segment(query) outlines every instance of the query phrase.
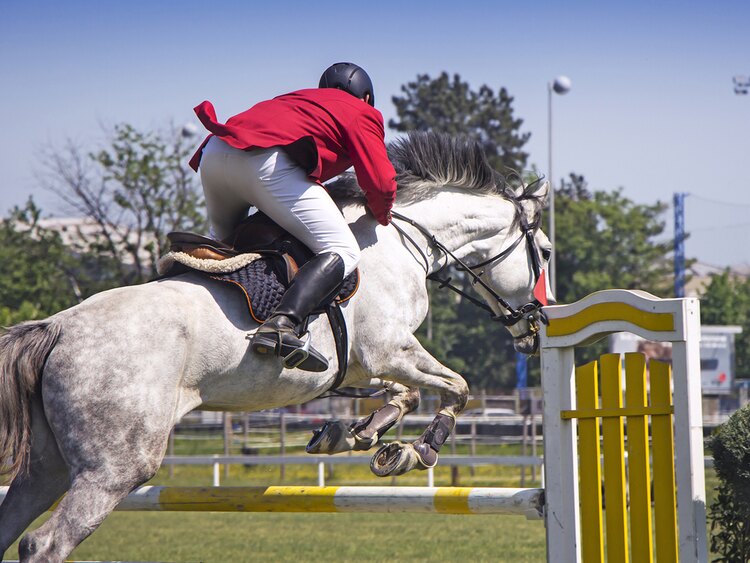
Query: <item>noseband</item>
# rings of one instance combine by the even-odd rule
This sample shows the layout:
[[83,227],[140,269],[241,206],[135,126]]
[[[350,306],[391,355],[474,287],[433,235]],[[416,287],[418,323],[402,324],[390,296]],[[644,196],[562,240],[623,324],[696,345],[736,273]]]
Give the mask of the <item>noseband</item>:
[[[410,224],[424,235],[430,244],[445,254],[445,262],[437,272],[427,275],[427,279],[440,283],[439,288],[448,288],[466,298],[472,303],[490,313],[492,319],[500,322],[507,327],[513,326],[525,318],[529,324],[529,332],[520,337],[535,335],[539,330],[534,314],[538,314],[541,321],[546,323],[546,318],[542,310],[543,305],[536,299],[515,309],[483,280],[484,270],[477,272],[473,271],[507,258],[524,239],[530,257],[535,278],[535,283],[539,281],[542,271],[540,260],[534,245],[534,235],[539,225],[538,220],[530,224],[522,213],[520,219],[522,234],[509,246],[497,254],[480,263],[470,266],[457,257],[430,232],[415,221],[392,210],[392,217]],[[452,278],[439,276],[448,264],[448,257],[452,258],[459,266],[459,270],[467,273],[471,278],[473,287],[478,284],[492,296],[502,308],[509,312],[505,314],[495,314],[494,310],[485,303],[466,293],[461,289],[451,284]],[[393,221],[392,224],[401,235],[410,242],[424,260],[426,271],[430,270],[430,261],[414,239]]]

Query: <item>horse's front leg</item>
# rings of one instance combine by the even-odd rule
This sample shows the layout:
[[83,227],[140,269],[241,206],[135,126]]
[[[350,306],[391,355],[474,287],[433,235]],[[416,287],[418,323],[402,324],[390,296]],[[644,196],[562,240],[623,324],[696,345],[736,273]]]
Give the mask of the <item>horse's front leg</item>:
[[[429,354],[412,335],[409,344],[386,356],[370,359],[374,363],[366,367],[374,371],[385,370],[390,374],[388,378],[412,388],[426,387],[438,391],[441,398],[440,410],[435,418],[425,431],[415,442],[408,444],[397,442],[382,447],[372,459],[371,468],[374,473],[379,476],[399,475],[416,468],[423,469],[433,467],[437,464],[439,451],[455,427],[457,417],[464,408],[468,399],[468,387],[463,377],[444,366]],[[379,367],[376,362],[383,363]]]
[[356,387],[367,388],[385,386],[392,395],[390,401],[367,416],[348,426],[337,420],[327,422],[320,430],[316,431],[306,448],[307,453],[316,454],[323,453],[328,455],[349,451],[365,451],[377,444],[381,437],[401,420],[404,416],[418,407],[420,400],[419,388],[411,388],[396,382],[372,379],[354,386]]

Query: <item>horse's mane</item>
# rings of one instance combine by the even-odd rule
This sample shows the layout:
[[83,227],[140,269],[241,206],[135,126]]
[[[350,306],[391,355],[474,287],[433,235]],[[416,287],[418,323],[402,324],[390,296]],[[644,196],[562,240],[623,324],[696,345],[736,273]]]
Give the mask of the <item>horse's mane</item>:
[[[397,174],[396,179],[398,188],[397,201],[412,201],[424,199],[435,193],[436,188],[449,186],[481,194],[497,194],[514,204],[519,215],[521,208],[521,201],[530,200],[535,204],[535,217],[539,214],[543,205],[542,197],[536,195],[541,179],[525,184],[516,172],[504,176],[491,167],[479,143],[465,136],[454,136],[433,132],[412,132],[388,144],[388,155]],[[364,195],[353,173],[347,173],[325,185],[334,199],[343,202],[365,202]]]

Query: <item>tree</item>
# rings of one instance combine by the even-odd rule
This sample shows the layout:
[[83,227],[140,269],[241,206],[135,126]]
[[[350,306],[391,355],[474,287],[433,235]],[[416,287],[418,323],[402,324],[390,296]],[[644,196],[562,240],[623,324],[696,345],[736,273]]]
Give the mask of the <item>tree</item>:
[[8,217],[0,222],[0,326],[9,326],[25,320],[42,318],[77,303],[80,293],[80,286],[75,261],[66,248],[57,232],[44,229],[40,226],[41,211],[30,198],[24,208],[15,207]]
[[701,318],[702,324],[711,325],[740,325],[744,331],[735,337],[735,345],[736,373],[748,376],[750,372],[750,280],[732,275],[728,270],[720,274],[711,276],[710,282],[701,296]]
[[719,427],[709,439],[708,446],[714,458],[714,466],[719,482],[715,499],[709,507],[708,517],[710,521],[711,551],[719,556],[711,561],[732,563],[750,561],[750,443],[747,438],[750,428],[750,408],[746,407],[735,412],[728,421]]
[[[558,303],[572,303],[593,292],[609,288],[640,289],[662,297],[672,295],[673,280],[672,241],[663,237],[666,222],[662,217],[668,206],[660,202],[650,205],[637,204],[622,195],[622,190],[589,192],[584,176],[571,173],[569,177],[555,193],[556,229],[556,298]],[[582,363],[593,360],[606,351],[606,340],[577,351],[577,362]]]
[[195,175],[185,167],[193,145],[173,129],[166,134],[139,131],[127,124],[116,125],[109,135],[108,145],[93,153],[88,153],[69,142],[62,152],[50,151],[46,164],[45,185],[60,197],[75,212],[86,218],[92,224],[92,229],[78,229],[76,250],[109,259],[120,285],[146,281],[156,274],[156,261],[167,249],[166,233],[172,230],[202,230],[206,221],[201,211],[202,204]]
[[641,289],[664,297],[672,293],[672,240],[662,239],[666,223],[662,217],[668,206],[660,202],[650,205],[637,204],[622,195],[622,190],[590,192],[583,176],[572,174],[556,193],[556,282],[558,303],[571,303],[592,292],[608,288]]
[[503,172],[507,169],[521,170],[525,167],[528,155],[522,148],[530,137],[530,133],[519,133],[523,120],[514,118],[512,106],[513,99],[503,87],[496,93],[488,85],[483,85],[475,92],[456,74],[451,79],[446,71],[434,80],[427,74],[418,75],[416,81],[401,86],[402,97],[394,96],[392,100],[396,107],[398,118],[389,120],[389,127],[400,132],[415,130],[444,132],[453,135],[466,135],[477,140],[481,144],[493,167]]

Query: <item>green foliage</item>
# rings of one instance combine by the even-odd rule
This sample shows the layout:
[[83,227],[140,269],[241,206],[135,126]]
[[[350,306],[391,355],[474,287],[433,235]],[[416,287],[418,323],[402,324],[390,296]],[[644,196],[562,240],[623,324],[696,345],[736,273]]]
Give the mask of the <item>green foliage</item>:
[[43,318],[47,316],[35,305],[27,301],[23,301],[17,308],[13,308],[4,305],[0,307],[0,329],[14,325],[27,320],[33,320]]
[[[659,296],[670,296],[672,291],[673,262],[670,255],[673,247],[672,240],[664,239],[665,221],[662,217],[668,206],[658,202],[652,205],[637,204],[622,195],[622,190],[589,192],[584,176],[571,174],[555,193],[556,227],[555,251],[556,255],[556,297],[558,303],[572,303],[596,291],[612,288],[635,289],[643,290]],[[576,361],[580,363],[591,361],[607,351],[607,341],[602,341],[591,346],[576,350]]]
[[193,145],[174,130],[165,134],[139,131],[125,123],[114,127],[108,145],[93,153],[86,155],[77,147],[69,145],[65,151],[50,155],[48,165],[48,187],[55,192],[77,212],[87,218],[94,227],[78,233],[78,247],[109,261],[119,285],[143,282],[156,275],[156,262],[167,250],[166,234],[173,230],[201,231],[205,224],[196,175],[185,166]]
[[93,294],[115,286],[117,280],[110,275],[115,270],[107,257],[66,245],[59,231],[41,226],[41,211],[31,198],[23,208],[14,208],[6,219],[0,221],[0,326],[9,326],[27,320],[44,318],[72,305]]
[[503,87],[496,94],[488,85],[482,85],[476,92],[456,74],[452,78],[444,71],[436,80],[426,74],[418,75],[416,80],[401,87],[402,97],[394,96],[392,100],[396,107],[398,118],[389,120],[389,128],[402,132],[414,130],[443,132],[453,135],[467,135],[479,141],[493,166],[499,170],[511,169],[523,170],[529,154],[521,150],[531,134],[518,132],[524,121],[514,118],[512,106],[513,99]]
[[39,224],[41,212],[31,198],[24,208],[15,207],[8,218],[0,222],[0,326],[9,326],[25,320],[42,318],[76,302],[76,274],[73,261],[58,233],[42,228]]
[[663,239],[665,221],[662,217],[668,206],[659,202],[652,205],[637,204],[622,195],[622,190],[589,192],[583,176],[572,174],[555,193],[556,229],[557,300],[560,304],[573,302],[595,291],[610,288],[639,289],[661,296],[669,296],[672,288],[672,240]]
[[729,420],[716,431],[708,444],[714,458],[714,467],[720,482],[715,500],[710,505],[709,512],[711,539],[711,550],[720,556],[716,561],[731,563],[750,561],[750,440],[750,408],[746,407],[735,412]]
[[710,325],[739,325],[743,328],[743,332],[735,336],[736,356],[736,372],[745,376],[750,375],[750,280],[734,276],[727,271],[721,274],[713,275],[701,298],[701,319],[703,324]]
[[68,307],[93,294],[115,286],[144,281],[155,275],[156,260],[166,251],[166,233],[171,230],[200,230],[205,223],[194,174],[184,166],[192,149],[187,140],[174,132],[168,135],[140,132],[127,124],[114,127],[110,144],[94,154],[86,154],[73,145],[47,155],[48,186],[84,218],[80,223],[67,227],[66,240],[55,230],[41,227],[41,211],[31,199],[24,208],[16,208],[0,224],[0,326],[8,326],[24,320],[42,318]]

